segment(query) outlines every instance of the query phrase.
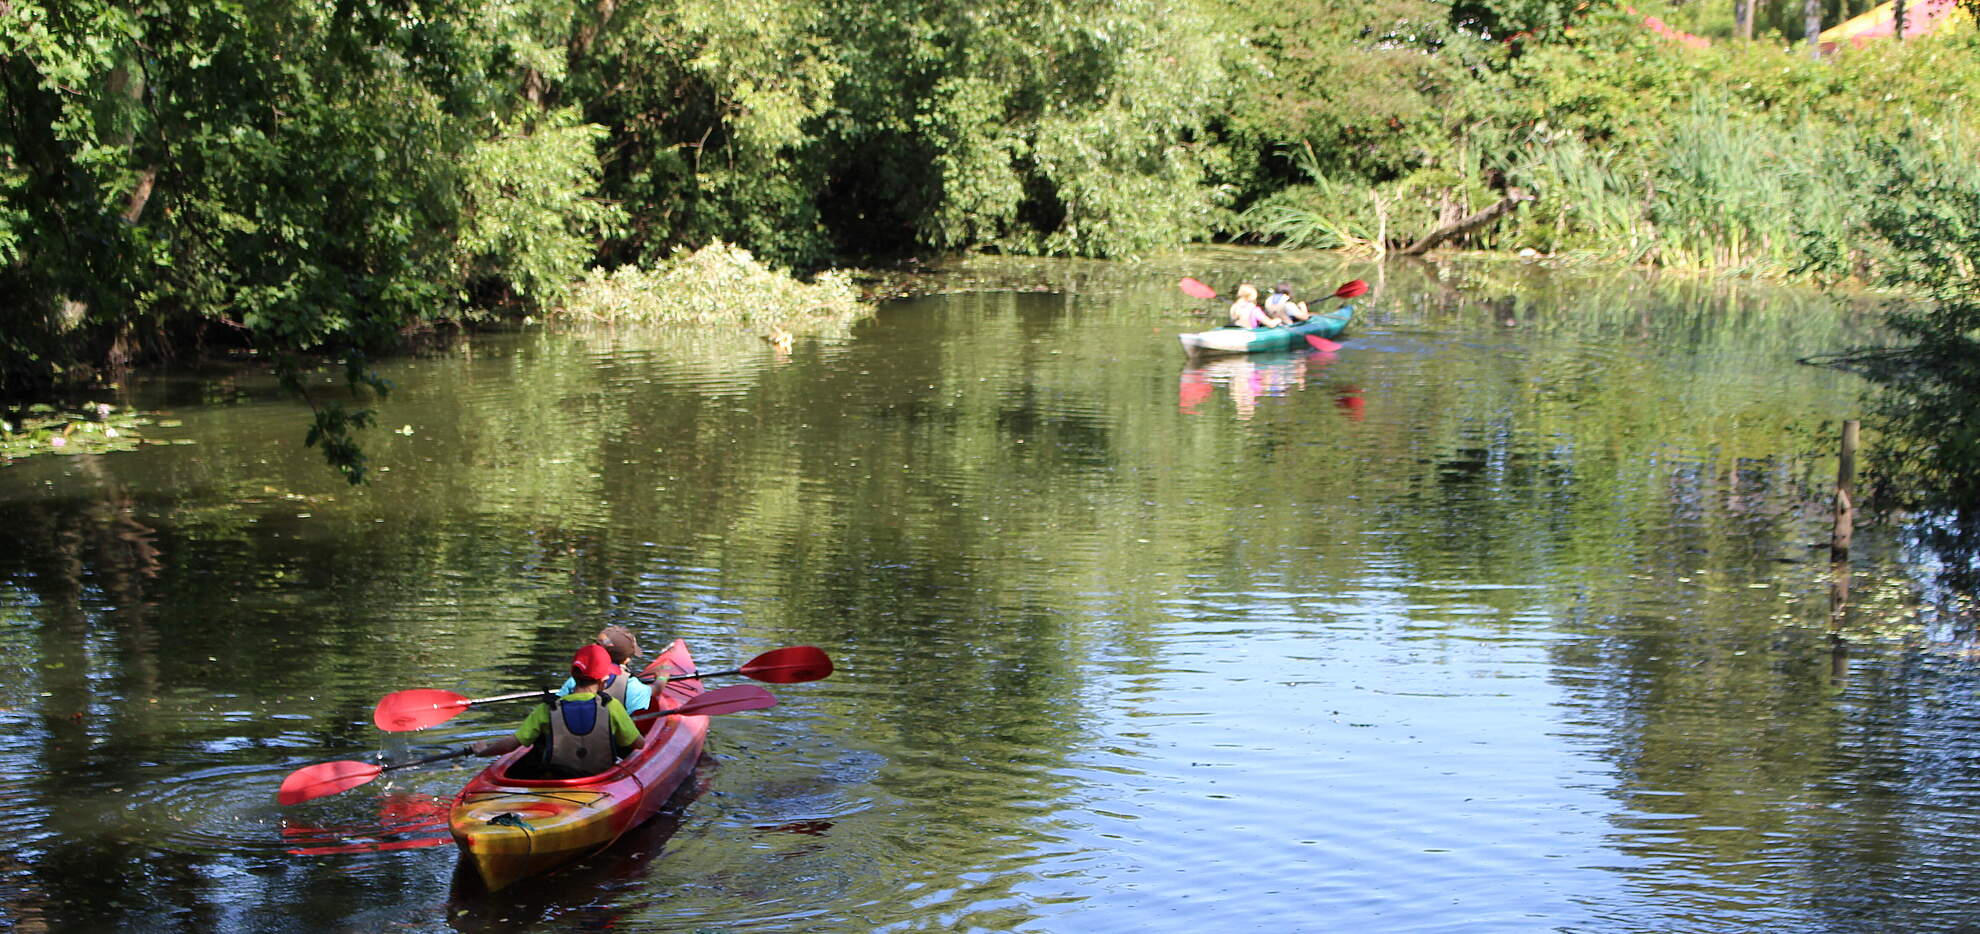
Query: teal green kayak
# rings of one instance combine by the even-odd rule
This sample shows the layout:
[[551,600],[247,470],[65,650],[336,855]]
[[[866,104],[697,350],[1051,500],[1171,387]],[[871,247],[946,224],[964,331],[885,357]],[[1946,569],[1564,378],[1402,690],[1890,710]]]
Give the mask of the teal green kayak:
[[1243,353],[1290,350],[1309,346],[1309,337],[1325,340],[1338,336],[1352,319],[1353,306],[1344,306],[1334,312],[1314,316],[1295,326],[1275,328],[1247,328],[1228,326],[1200,332],[1181,334],[1180,340],[1188,354]]

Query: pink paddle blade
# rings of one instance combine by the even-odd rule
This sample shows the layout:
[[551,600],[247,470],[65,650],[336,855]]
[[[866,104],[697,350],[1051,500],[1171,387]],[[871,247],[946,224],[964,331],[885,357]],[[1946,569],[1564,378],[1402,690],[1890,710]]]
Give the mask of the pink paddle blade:
[[1195,298],[1202,299],[1214,299],[1217,294],[1214,289],[1194,278],[1185,277],[1179,281],[1179,288],[1185,293]]
[[834,669],[831,659],[824,651],[812,646],[792,646],[763,653],[738,669],[739,673],[759,681],[782,684],[814,681],[829,677]]
[[472,699],[453,692],[436,689],[411,689],[391,693],[382,698],[374,710],[374,724],[383,731],[400,732],[427,728],[450,720],[465,710]]
[[1357,297],[1367,293],[1369,288],[1365,281],[1357,279],[1344,284],[1334,293],[1334,297],[1345,298]]
[[362,762],[346,760],[323,763],[302,768],[287,776],[278,789],[278,804],[291,805],[338,793],[370,781],[383,771],[381,766]]
[[776,705],[778,699],[765,689],[751,685],[735,685],[706,692],[691,699],[677,708],[663,712],[669,715],[714,715],[767,708]]
[[1332,352],[1340,349],[1342,345],[1333,341],[1313,335],[1309,335],[1305,338],[1314,350],[1324,352]]

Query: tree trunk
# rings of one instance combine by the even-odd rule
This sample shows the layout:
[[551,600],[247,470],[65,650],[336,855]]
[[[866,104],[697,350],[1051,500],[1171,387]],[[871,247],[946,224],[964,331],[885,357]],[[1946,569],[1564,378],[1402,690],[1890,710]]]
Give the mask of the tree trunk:
[[1756,0],[1735,0],[1735,38],[1748,41],[1752,39]]
[[[124,98],[134,107],[141,106],[146,89],[143,73],[135,73],[126,65],[120,64],[113,69],[107,78],[107,91],[111,96]],[[155,163],[140,169],[133,191],[127,196],[125,209],[120,215],[126,223],[134,224],[138,222],[153,191],[159,169]],[[136,136],[134,127],[112,140],[117,145],[133,149]]]
[[1821,19],[1821,0],[1804,0],[1804,18],[1806,39],[1811,57],[1819,57],[1821,53],[1820,45]]
[[150,166],[140,172],[137,184],[127,200],[125,210],[121,216],[126,223],[137,224],[152,193],[158,172],[156,166]]
[[1906,0],[1893,0],[1894,28],[1894,38],[1901,42],[1904,37]]
[[1402,255],[1420,255],[1443,241],[1467,234],[1511,211],[1522,201],[1533,200],[1533,196],[1518,188],[1508,188],[1505,198],[1479,211],[1450,223],[1444,224],[1400,251]]
[[597,0],[595,7],[595,18],[578,29],[570,44],[573,57],[588,54],[598,36],[609,24],[617,10],[618,0]]

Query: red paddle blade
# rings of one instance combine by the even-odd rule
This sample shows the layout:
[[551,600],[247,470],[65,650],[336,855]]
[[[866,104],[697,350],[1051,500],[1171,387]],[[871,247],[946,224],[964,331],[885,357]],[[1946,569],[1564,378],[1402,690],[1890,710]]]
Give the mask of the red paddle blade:
[[472,699],[456,693],[437,689],[412,689],[391,693],[382,698],[374,710],[374,723],[380,730],[398,732],[422,729],[443,723],[457,716],[467,708]]
[[1214,289],[1194,278],[1186,277],[1179,281],[1179,288],[1185,293],[1195,298],[1202,299],[1214,299],[1217,294]]
[[715,715],[766,708],[776,705],[778,699],[765,689],[751,685],[735,685],[706,692],[665,713],[671,715]]
[[815,681],[831,676],[834,669],[831,659],[824,651],[812,646],[792,646],[763,653],[738,669],[739,673],[759,681],[782,684]]
[[1349,298],[1356,297],[1368,293],[1369,287],[1365,281],[1357,279],[1343,284],[1332,296],[1340,298]]
[[374,764],[347,760],[329,762],[305,767],[294,772],[285,778],[278,790],[278,804],[291,805],[335,794],[370,781],[383,771],[382,767]]
[[1333,341],[1313,335],[1309,335],[1305,338],[1314,350],[1324,352],[1332,352],[1340,349],[1342,345]]

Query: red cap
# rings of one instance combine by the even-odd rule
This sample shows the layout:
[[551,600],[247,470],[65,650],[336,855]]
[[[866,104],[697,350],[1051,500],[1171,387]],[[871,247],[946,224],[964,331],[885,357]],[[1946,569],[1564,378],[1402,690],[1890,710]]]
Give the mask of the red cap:
[[609,652],[605,647],[594,643],[586,645],[577,652],[573,658],[571,668],[572,676],[579,681],[601,681],[607,677],[617,673],[618,667],[613,661]]

